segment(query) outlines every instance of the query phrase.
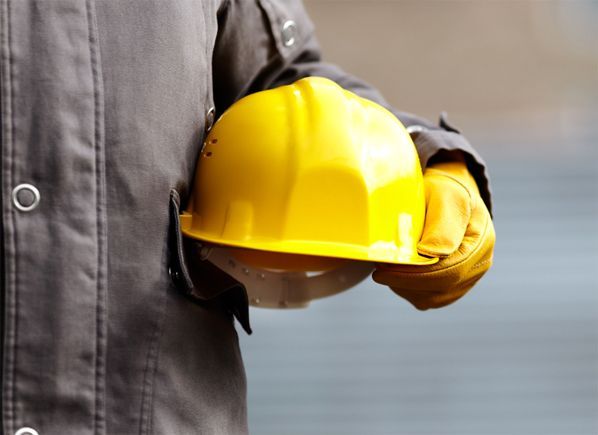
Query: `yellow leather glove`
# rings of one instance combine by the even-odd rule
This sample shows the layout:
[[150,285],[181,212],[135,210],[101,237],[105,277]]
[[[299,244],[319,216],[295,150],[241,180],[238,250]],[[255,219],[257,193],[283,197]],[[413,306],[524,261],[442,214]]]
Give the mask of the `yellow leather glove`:
[[420,310],[445,306],[462,297],[484,274],[490,267],[492,263],[495,233],[490,214],[480,195],[476,182],[470,174],[464,161],[454,161],[433,164],[424,171],[424,180],[426,192],[426,217],[423,234],[418,246],[418,251],[424,255],[441,257],[438,263],[428,266],[419,266],[378,264],[372,278],[378,283],[389,286],[394,292],[407,300]]

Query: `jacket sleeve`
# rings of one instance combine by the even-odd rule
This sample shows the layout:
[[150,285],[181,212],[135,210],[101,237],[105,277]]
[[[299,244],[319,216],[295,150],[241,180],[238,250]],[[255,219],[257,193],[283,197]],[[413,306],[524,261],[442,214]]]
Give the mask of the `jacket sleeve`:
[[426,119],[392,108],[377,90],[362,80],[347,73],[337,66],[322,61],[321,51],[314,33],[314,27],[300,0],[224,0],[218,12],[218,32],[213,55],[214,99],[218,115],[236,100],[250,93],[290,83],[307,76],[319,76],[329,78],[345,88],[363,97],[378,103],[390,110],[410,131],[418,152],[422,167],[426,167],[429,160],[442,150],[461,150],[466,157],[469,169],[476,180],[487,207],[491,210],[491,195],[485,162],[464,136],[447,122],[445,113],[441,115],[437,125]]

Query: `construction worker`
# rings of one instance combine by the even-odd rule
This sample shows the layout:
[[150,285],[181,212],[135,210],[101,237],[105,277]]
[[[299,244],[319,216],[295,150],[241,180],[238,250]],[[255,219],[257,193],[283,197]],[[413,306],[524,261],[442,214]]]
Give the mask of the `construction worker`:
[[2,430],[7,435],[247,433],[246,382],[232,315],[227,311],[226,284],[208,272],[200,277],[202,287],[217,296],[197,304],[181,293],[178,271],[171,260],[179,246],[173,241],[172,192],[186,203],[203,139],[217,117],[244,95],[294,82],[305,76],[322,76],[363,97],[389,108],[411,133],[424,171],[427,207],[425,225],[418,252],[441,259],[433,266],[379,265],[372,276],[420,309],[440,307],[460,298],[491,265],[494,236],[490,214],[490,196],[484,163],[465,138],[442,118],[438,125],[389,107],[376,90],[334,66],[322,62],[311,22],[299,0],[129,1],[62,0],[58,1],[0,0],[1,177],[2,393]]

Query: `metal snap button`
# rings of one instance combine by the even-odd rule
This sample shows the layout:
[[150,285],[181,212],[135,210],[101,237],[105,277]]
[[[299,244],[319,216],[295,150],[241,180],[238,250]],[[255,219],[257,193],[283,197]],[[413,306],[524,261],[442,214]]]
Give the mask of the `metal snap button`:
[[16,433],[15,431],[15,435],[39,435],[39,434],[35,429],[27,427],[22,427],[24,428],[20,428]]
[[206,133],[210,131],[214,123],[215,119],[215,109],[214,107],[210,107],[207,112],[206,114],[205,123],[205,129]]
[[419,125],[411,125],[407,127],[406,126],[406,130],[410,135],[412,134],[419,133],[425,131],[427,131],[427,128],[423,126]]
[[174,270],[172,267],[168,267],[168,272],[171,279],[176,285],[180,279],[180,274],[178,270]]
[[287,20],[282,27],[282,37],[283,43],[285,47],[289,47],[293,45],[296,41],[296,36],[297,26],[295,22],[291,20]]
[[40,194],[38,189],[34,186],[30,184],[25,183],[17,186],[13,189],[12,194],[12,200],[14,205],[17,209],[21,211],[26,212],[30,211],[36,208],[39,203],[40,199]]

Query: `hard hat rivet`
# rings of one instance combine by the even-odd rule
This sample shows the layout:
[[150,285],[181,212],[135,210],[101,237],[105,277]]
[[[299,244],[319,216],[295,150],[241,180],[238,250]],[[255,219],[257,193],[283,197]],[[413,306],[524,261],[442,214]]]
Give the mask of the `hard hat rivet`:
[[249,275],[250,272],[248,268],[243,268],[242,270],[244,274]]
[[200,244],[200,250],[199,255],[201,260],[205,260],[208,259],[212,251],[211,247],[205,246],[201,246]]
[[213,153],[210,151],[206,153],[205,156],[208,157],[212,156]]
[[258,275],[258,279],[259,278],[262,280],[266,279],[265,278],[265,274],[263,273],[259,273]]
[[252,302],[255,304],[260,304],[261,300],[259,297],[254,297],[256,298],[252,298]]

